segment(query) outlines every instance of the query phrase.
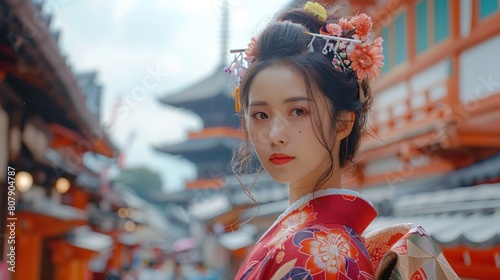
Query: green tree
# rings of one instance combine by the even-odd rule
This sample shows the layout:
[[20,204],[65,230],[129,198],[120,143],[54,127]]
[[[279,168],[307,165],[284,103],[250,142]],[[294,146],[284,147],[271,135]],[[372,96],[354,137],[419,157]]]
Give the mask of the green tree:
[[139,167],[135,168],[131,168],[122,170],[119,175],[116,179],[116,181],[127,186],[133,190],[138,194],[142,196],[163,191],[162,190],[162,181],[160,176],[158,173],[154,172],[147,168],[143,167]]

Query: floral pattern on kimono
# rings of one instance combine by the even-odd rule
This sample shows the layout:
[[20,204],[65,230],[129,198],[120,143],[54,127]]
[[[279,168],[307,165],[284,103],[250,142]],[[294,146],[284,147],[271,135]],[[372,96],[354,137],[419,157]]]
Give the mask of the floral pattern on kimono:
[[302,198],[290,206],[262,237],[247,257],[234,279],[303,279],[307,280],[322,279],[403,279],[419,280],[432,279],[444,280],[449,279],[460,279],[451,267],[432,239],[420,225],[408,223],[389,226],[360,235],[376,216],[376,212],[371,204],[359,194],[348,190],[328,189]]
[[358,234],[363,232],[376,216],[376,211],[368,201],[355,192],[341,189],[329,189],[304,197],[289,207],[263,236],[249,254],[234,279],[373,279],[373,270],[371,261],[362,239]]

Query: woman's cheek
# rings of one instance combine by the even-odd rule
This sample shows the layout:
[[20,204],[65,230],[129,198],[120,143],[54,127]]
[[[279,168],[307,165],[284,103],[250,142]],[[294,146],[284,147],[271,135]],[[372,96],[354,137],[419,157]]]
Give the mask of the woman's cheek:
[[265,148],[269,142],[269,140],[270,128],[266,126],[256,126],[250,129],[250,136],[252,143],[257,151],[258,150]]

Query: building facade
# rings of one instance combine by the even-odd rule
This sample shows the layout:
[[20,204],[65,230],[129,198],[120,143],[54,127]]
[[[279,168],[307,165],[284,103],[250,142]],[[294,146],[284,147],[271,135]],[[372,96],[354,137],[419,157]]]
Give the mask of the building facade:
[[[500,184],[500,171],[498,165],[500,130],[491,128],[500,125],[500,72],[496,66],[500,61],[495,53],[500,46],[500,13],[498,1],[464,1],[430,0],[394,1],[375,1],[361,6],[361,10],[372,16],[376,34],[384,39],[383,43],[385,62],[382,76],[373,83],[374,102],[369,120],[369,124],[356,161],[364,174],[350,183],[350,187],[361,190],[381,206],[393,205],[387,209],[379,209],[381,216],[371,227],[374,228],[391,223],[406,222],[417,222],[422,224],[435,239],[459,276],[466,278],[494,279],[500,277],[499,244],[492,236],[498,235],[498,230],[495,226],[500,204],[495,194]],[[486,236],[476,237],[477,231],[482,231]],[[443,228],[444,220],[453,221]],[[472,229],[471,224],[482,225]]]

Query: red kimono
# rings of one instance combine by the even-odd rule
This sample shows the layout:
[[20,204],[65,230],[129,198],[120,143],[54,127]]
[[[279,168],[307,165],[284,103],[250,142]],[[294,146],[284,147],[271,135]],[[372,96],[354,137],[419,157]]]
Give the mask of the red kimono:
[[297,201],[285,211],[257,243],[241,266],[235,279],[358,279],[373,279],[373,270],[369,255],[359,234],[361,234],[377,215],[376,211],[370,203],[354,192],[340,189],[330,189],[318,192],[314,196],[309,195]]
[[400,224],[377,230],[360,236],[377,215],[376,211],[370,202],[355,192],[341,189],[326,189],[299,199],[286,210],[256,244],[243,263],[234,279],[295,279],[299,280],[330,279],[459,279],[438,248],[423,228],[416,224]]

